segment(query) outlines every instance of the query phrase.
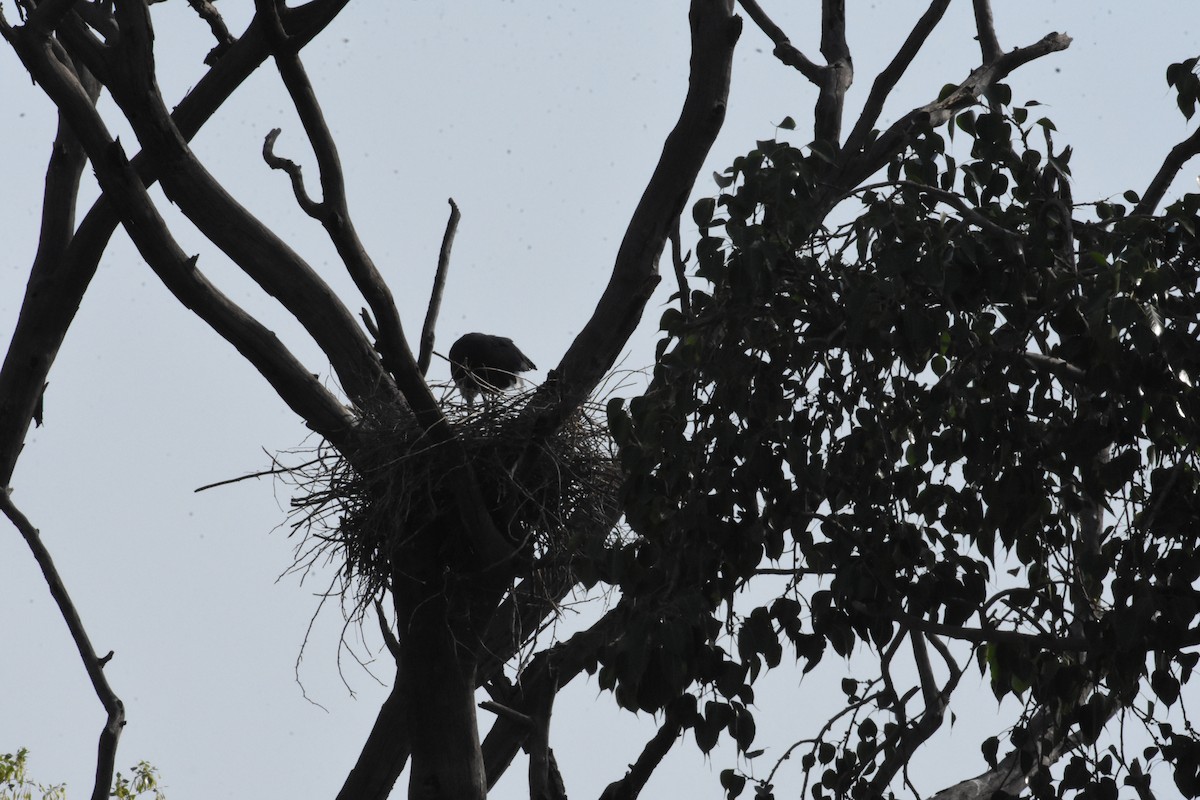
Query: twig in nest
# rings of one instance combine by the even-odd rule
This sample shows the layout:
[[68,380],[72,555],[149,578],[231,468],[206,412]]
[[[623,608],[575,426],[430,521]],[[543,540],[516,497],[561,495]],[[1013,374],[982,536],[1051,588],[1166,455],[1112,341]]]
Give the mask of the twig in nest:
[[[327,446],[300,471],[291,473],[305,492],[291,502],[296,515],[291,528],[302,533],[293,570],[303,572],[323,559],[338,562],[343,596],[353,604],[348,615],[358,620],[389,589],[394,571],[405,569],[405,558],[424,531],[437,531],[444,525],[450,487],[448,476],[461,467],[450,448],[436,447],[407,413],[382,408],[363,418],[362,447],[355,454],[355,466]],[[496,397],[481,411],[450,402],[442,403],[498,528],[526,555],[529,562],[570,569],[571,559],[592,536],[606,542],[614,523],[619,476],[602,410],[588,407],[537,450],[532,467],[515,477],[511,468],[530,443],[521,412],[533,392]]]

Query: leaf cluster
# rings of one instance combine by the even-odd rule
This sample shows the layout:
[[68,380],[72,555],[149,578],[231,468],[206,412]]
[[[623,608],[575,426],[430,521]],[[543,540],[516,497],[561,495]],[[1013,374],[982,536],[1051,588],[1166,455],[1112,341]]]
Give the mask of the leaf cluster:
[[[1035,116],[1036,103],[1013,107],[1006,87],[997,86],[986,106],[965,111],[942,130],[924,129],[887,168],[885,181],[853,194],[829,217],[820,211],[830,153],[764,140],[717,178],[723,193],[695,206],[699,287],[690,292],[690,310],[664,313],[653,384],[645,395],[608,408],[627,478],[623,507],[638,538],[625,549],[621,590],[673,610],[640,632],[657,667],[618,652],[606,659],[601,681],[631,708],[663,708],[696,684],[737,710],[760,671],[780,664],[785,646],[811,670],[830,648],[843,658],[864,645],[886,656],[905,638],[937,633],[969,641],[998,698],[1011,693],[1095,738],[1115,705],[1128,707],[1144,685],[1169,706],[1191,674],[1200,600],[1193,586],[1200,574],[1200,402],[1192,381],[1200,372],[1200,244],[1195,236],[1200,196],[1188,195],[1152,218],[1111,200],[1080,206],[1070,196],[1070,148],[1055,149],[1053,122]],[[906,735],[904,702],[885,691],[875,706],[890,728],[878,743],[830,756],[842,765],[817,779],[818,791],[865,793]],[[746,611],[737,597],[765,568],[791,574],[782,592]],[[714,742],[709,714],[697,719],[696,739],[706,751]]]

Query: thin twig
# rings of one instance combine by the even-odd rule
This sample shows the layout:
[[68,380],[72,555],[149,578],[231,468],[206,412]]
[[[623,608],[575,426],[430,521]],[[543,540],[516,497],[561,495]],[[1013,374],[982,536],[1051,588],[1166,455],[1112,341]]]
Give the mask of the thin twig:
[[439,254],[438,264],[430,299],[422,329],[418,361],[418,368],[422,376],[427,374],[431,361],[435,339],[435,329],[448,272],[451,252],[461,215],[454,199],[450,198],[448,202],[451,208]]
[[279,466],[266,470],[254,472],[241,476],[204,485],[193,490],[196,493],[223,486],[230,485],[244,481],[274,475],[291,474],[321,462],[321,457],[301,464],[287,467]]
[[399,642],[388,623],[386,615],[381,602],[377,598],[374,603],[382,636],[386,646],[398,665],[402,657],[402,651]]
[[1064,637],[1042,634],[1033,634],[1012,630],[973,628],[944,624],[902,611],[896,610],[888,615],[895,620],[923,632],[980,644],[995,643],[1006,643],[1039,648],[1044,650],[1060,652],[1077,652],[1089,649],[1090,644],[1086,639],[1075,637]]
[[857,187],[850,195],[855,195],[878,189],[900,187],[915,189],[955,208],[967,222],[973,223],[984,230],[1015,242],[1023,241],[1020,235],[1001,226],[988,218],[965,202],[963,198],[953,192],[932,185],[906,180],[886,181]]
[[680,227],[678,218],[676,224],[670,235],[672,261],[679,291],[680,310],[685,319],[691,319],[690,291],[686,274],[686,260],[690,256],[690,252],[686,255],[682,254]]
[[48,587],[69,630],[94,689],[107,714],[106,724],[102,730],[98,747],[95,783],[93,787],[92,800],[107,800],[112,785],[118,741],[125,723],[125,715],[123,703],[111,687],[103,670],[104,666],[111,657],[111,652],[102,658],[97,655],[84,627],[82,621],[48,550],[42,541],[39,532],[13,503],[8,490],[0,490],[0,508],[22,535],[41,569]]
[[274,145],[281,132],[281,128],[273,128],[265,137],[262,153],[264,161],[273,169],[284,171],[289,176],[297,202],[309,217],[320,220],[325,212],[324,204],[313,200],[307,193],[303,180],[301,166],[291,160],[277,156],[274,152]]

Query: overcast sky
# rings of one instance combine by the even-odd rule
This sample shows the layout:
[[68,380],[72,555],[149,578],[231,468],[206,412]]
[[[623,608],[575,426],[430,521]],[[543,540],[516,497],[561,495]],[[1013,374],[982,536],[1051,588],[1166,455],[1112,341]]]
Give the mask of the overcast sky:
[[[331,575],[285,576],[294,542],[287,537],[288,486],[261,479],[195,495],[196,487],[268,467],[270,454],[314,445],[306,430],[235,351],[174,301],[120,233],[116,235],[49,379],[44,427],[32,432],[14,478],[14,500],[41,529],[99,651],[116,651],[106,671],[128,714],[118,764],[148,759],[162,770],[171,800],[220,797],[332,797],[352,764],[387,690],[339,647],[343,619],[328,607],[307,630]],[[441,318],[438,350],[471,329],[512,336],[544,372],[558,360],[598,299],[629,216],[680,108],[687,82],[687,4],[681,0],[354,3],[304,54],[345,163],[352,209],[363,239],[392,285],[410,335],[420,327],[451,197],[463,211]],[[1086,200],[1144,189],[1168,148],[1190,133],[1163,78],[1167,64],[1200,53],[1194,1],[1001,0],[996,23],[1005,49],[1063,30],[1076,39],[1070,49],[1023,68],[1009,80],[1017,99],[1041,101],[1059,129],[1057,143],[1074,145],[1075,199]],[[0,525],[0,753],[30,747],[36,778],[69,784],[73,798],[90,786],[96,739],[105,718],[39,573],[17,532]],[[196,139],[194,149],[231,191],[351,297],[319,227],[296,209],[286,180],[261,162],[262,137],[281,126],[277,153],[311,165],[304,139],[271,67],[245,85]],[[12,332],[36,242],[42,178],[54,128],[54,112],[7,48],[0,48],[0,339]],[[728,121],[697,187],[697,197],[717,193],[710,177],[792,115],[803,143],[815,89],[772,58],[768,39],[748,24],[737,52]],[[578,679],[557,705],[553,738],[571,796],[594,797],[632,761],[653,724],[618,712],[592,681]],[[884,124],[964,77],[978,61],[969,2],[956,2],[885,113]],[[857,73],[847,118],[925,6],[924,2],[849,2],[849,37]],[[155,5],[162,91],[172,105],[199,77],[212,40],[182,0]],[[263,318],[315,372],[328,372],[314,345],[185,222],[176,219],[174,234],[227,293]],[[786,700],[759,688],[760,745],[777,755],[820,712],[821,683],[782,673],[770,679]],[[647,789],[645,797],[721,797],[716,775],[729,758],[701,759],[688,738]],[[762,1],[806,54],[817,58],[818,4]],[[977,737],[962,736],[963,757],[928,765],[937,787],[981,771]],[[632,371],[648,366],[666,291],[652,304],[622,366]],[[493,797],[527,797],[523,768],[515,766]],[[251,3],[221,2],[234,31],[243,29]],[[1194,189],[1197,168],[1189,167],[1167,199]],[[380,647],[370,632],[356,653],[369,659]],[[372,669],[385,684],[393,677],[386,654]],[[446,365],[435,362],[432,377],[446,381]],[[130,151],[134,137],[113,122]]]

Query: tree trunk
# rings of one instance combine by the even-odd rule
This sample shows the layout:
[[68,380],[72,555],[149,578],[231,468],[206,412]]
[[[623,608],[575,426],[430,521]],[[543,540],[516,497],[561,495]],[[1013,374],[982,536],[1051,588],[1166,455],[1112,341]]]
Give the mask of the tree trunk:
[[336,800],[387,800],[409,757],[410,748],[403,689],[404,683],[401,664],[391,692],[383,704],[366,743],[338,795]]
[[454,599],[458,593],[448,589],[424,598],[419,602],[398,610],[407,624],[401,624],[400,648],[401,668],[398,675],[401,696],[408,710],[408,728],[411,744],[410,800],[486,800],[487,787],[476,714],[476,663],[473,644],[476,637],[467,613],[463,613]]

